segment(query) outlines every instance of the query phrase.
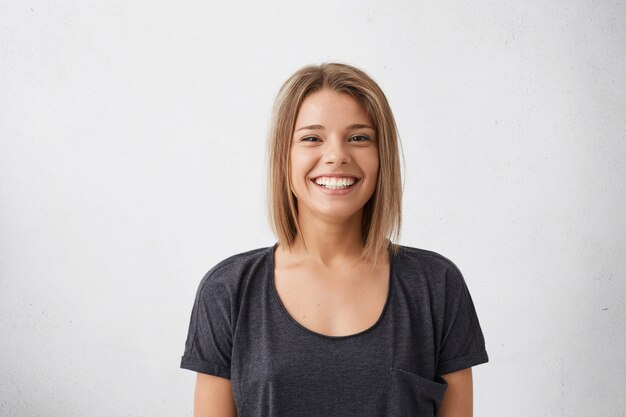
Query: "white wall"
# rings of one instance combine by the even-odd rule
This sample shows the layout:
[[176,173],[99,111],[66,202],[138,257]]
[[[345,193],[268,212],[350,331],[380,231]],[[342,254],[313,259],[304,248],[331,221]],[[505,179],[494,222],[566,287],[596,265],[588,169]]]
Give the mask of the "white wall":
[[402,244],[435,250],[452,259],[465,274],[485,335],[491,362],[474,368],[475,416],[624,416],[626,321],[624,273],[626,269],[626,165],[626,3],[619,1],[412,2],[402,1],[295,2],[279,0],[255,2],[0,1],[0,416],[191,416],[194,372],[178,369],[197,283],[211,266],[229,255],[275,243],[264,214],[265,137],[272,102],[281,82],[302,65],[335,60],[352,64],[369,72],[385,90],[397,118],[406,161]]

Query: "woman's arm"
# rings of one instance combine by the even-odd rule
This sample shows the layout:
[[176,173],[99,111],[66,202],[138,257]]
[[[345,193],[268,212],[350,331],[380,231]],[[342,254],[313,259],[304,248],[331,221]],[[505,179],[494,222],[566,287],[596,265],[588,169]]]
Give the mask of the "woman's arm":
[[473,392],[472,367],[443,375],[441,376],[448,384],[442,403],[438,412],[437,417],[473,417]]
[[236,406],[233,398],[231,381],[225,378],[215,376],[198,372],[197,374],[194,401],[194,417],[237,417]]

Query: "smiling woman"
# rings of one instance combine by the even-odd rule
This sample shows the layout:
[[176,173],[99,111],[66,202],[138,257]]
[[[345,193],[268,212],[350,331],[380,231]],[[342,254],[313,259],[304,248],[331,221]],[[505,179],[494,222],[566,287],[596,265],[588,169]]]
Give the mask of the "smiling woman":
[[268,219],[278,240],[274,245],[238,253],[213,266],[200,282],[191,316],[189,331],[180,367],[198,371],[195,398],[196,416],[415,416],[472,416],[472,380],[471,367],[488,361],[485,342],[474,305],[463,276],[454,263],[439,253],[394,243],[401,225],[402,194],[396,124],[384,93],[366,73],[349,65],[333,63],[304,67],[291,76],[281,88],[276,99],[268,142]]
[[[341,219],[348,218],[359,212],[371,197],[376,187],[379,165],[377,144],[375,140],[376,133],[369,116],[358,100],[348,94],[324,89],[311,94],[303,101],[295,123],[296,129],[293,135],[290,156],[291,176],[290,174],[291,188],[298,202],[301,223],[316,218],[315,213],[326,219],[336,218]],[[341,168],[342,162],[349,168]]]
[[[344,165],[353,170],[363,169],[372,164],[377,165],[375,174],[368,173],[356,187],[366,188],[357,197],[370,196],[347,219],[344,230],[334,228],[336,244],[323,245],[336,256],[340,247],[353,254],[358,252],[360,260],[369,261],[372,268],[378,263],[378,258],[388,250],[397,253],[398,246],[390,241],[398,240],[401,224],[402,192],[397,129],[390,106],[382,90],[364,71],[349,65],[334,63],[318,65],[304,67],[291,76],[282,86],[275,101],[268,143],[268,205],[269,222],[281,243],[292,251],[299,247],[308,252],[308,243],[315,237],[303,230],[310,216],[298,215],[299,207],[305,203],[297,198],[297,186],[304,178],[326,174],[341,173]],[[320,158],[315,169],[308,173],[302,171],[316,158]],[[346,229],[351,235],[351,240],[345,239]],[[358,176],[359,171],[346,173]],[[283,178],[291,179],[287,184]]]

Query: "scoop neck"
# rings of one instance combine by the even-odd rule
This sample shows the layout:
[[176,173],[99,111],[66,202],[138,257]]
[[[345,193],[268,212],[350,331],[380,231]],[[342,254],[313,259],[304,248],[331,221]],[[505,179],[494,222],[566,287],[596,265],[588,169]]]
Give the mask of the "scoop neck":
[[277,241],[273,246],[269,247],[269,252],[270,284],[271,290],[284,316],[299,329],[304,331],[309,334],[328,340],[345,340],[361,336],[374,330],[383,320],[389,307],[393,286],[393,277],[395,257],[388,247],[387,250],[389,254],[389,266],[388,287],[386,299],[382,311],[375,323],[368,328],[353,334],[338,336],[328,335],[320,333],[306,327],[292,317],[281,300],[276,288],[275,279],[275,251],[278,245]]

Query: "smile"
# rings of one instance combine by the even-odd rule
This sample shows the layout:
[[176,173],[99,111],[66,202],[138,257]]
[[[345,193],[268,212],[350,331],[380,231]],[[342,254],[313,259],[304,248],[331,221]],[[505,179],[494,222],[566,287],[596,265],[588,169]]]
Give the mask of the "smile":
[[339,185],[325,185],[316,183],[312,178],[311,181],[315,187],[327,194],[334,195],[342,195],[350,193],[354,189],[356,185],[360,183],[360,179],[356,179],[353,184]]

